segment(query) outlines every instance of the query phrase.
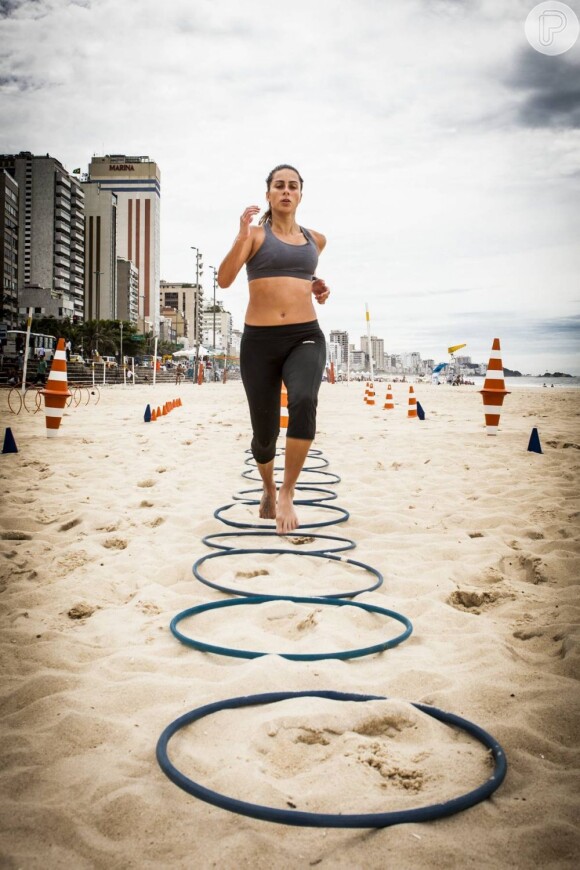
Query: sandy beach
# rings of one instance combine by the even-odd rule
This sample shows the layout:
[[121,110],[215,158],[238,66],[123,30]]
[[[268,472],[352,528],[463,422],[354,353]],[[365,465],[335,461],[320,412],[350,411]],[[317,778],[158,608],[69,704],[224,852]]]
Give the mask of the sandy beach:
[[[356,548],[339,554],[381,571],[385,583],[353,600],[400,612],[413,622],[413,634],[394,649],[350,660],[293,661],[274,654],[246,660],[203,652],[179,643],[169,630],[170,619],[186,608],[228,597],[192,576],[192,563],[213,551],[202,543],[203,536],[236,531],[213,516],[217,507],[234,504],[225,515],[236,522],[256,523],[257,509],[234,499],[241,490],[259,486],[248,477],[249,422],[242,385],[228,384],[135,386],[102,388],[100,402],[66,409],[57,439],[46,439],[44,414],[11,416],[2,391],[2,434],[10,426],[20,452],[2,455],[1,694],[1,868],[141,868],[349,868],[574,868],[579,855],[579,551],[580,389],[514,389],[505,399],[497,437],[486,436],[481,398],[475,387],[414,386],[427,419],[407,420],[407,384],[393,384],[395,410],[383,411],[386,384],[378,384],[375,408],[363,404],[364,384],[322,384],[316,443],[329,466],[303,474],[305,482],[333,489],[336,500],[298,508],[302,522],[325,522],[338,506],[350,514],[346,522],[313,530],[354,540]],[[206,787],[252,803],[324,813],[375,813],[441,802],[474,788],[491,774],[490,756],[475,740],[423,714],[411,702],[432,705],[475,722],[500,742],[508,759],[508,776],[491,798],[465,811],[437,821],[361,830],[291,827],[236,815],[187,795],[165,776],[154,757],[159,735],[170,722],[195,707],[236,696],[313,690],[380,695],[389,699],[362,704],[303,698],[219,713],[179,733],[170,744],[173,763]],[[263,605],[222,608],[183,622],[183,630],[212,644],[270,653],[319,652],[365,648],[399,632],[401,626],[376,613],[341,607],[274,601]],[[231,556],[206,561],[202,568],[209,581],[261,594],[320,596],[369,585],[373,577],[359,567],[303,554],[317,543],[305,541],[297,554]],[[180,396],[184,405],[153,424],[143,423],[144,409]],[[539,431],[543,455],[526,450],[533,426]],[[270,539],[253,536],[251,547],[273,546]],[[341,477],[328,485],[322,471]]]

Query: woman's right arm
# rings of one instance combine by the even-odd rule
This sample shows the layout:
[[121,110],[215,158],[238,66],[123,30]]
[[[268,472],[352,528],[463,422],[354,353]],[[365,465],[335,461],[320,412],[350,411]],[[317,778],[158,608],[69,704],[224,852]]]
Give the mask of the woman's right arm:
[[224,289],[232,285],[240,270],[250,257],[253,249],[255,230],[251,225],[253,219],[260,211],[259,206],[251,206],[246,208],[240,219],[240,226],[238,234],[231,249],[220,265],[217,274],[218,285]]

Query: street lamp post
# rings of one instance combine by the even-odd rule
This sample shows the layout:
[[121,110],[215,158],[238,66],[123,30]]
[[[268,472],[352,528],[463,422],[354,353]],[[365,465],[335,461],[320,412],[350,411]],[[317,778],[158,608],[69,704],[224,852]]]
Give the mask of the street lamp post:
[[200,311],[199,300],[199,293],[200,287],[199,282],[203,272],[203,264],[202,255],[200,249],[194,246],[190,248],[196,251],[196,280],[194,314],[195,345],[196,349],[196,362],[194,370],[194,379],[197,384],[199,364],[199,348],[200,344],[199,337],[199,315]]
[[[213,340],[214,362],[215,367],[216,347],[216,298],[217,276],[217,271],[215,267],[209,266],[213,273]],[[214,381],[215,379],[215,370],[214,372]]]

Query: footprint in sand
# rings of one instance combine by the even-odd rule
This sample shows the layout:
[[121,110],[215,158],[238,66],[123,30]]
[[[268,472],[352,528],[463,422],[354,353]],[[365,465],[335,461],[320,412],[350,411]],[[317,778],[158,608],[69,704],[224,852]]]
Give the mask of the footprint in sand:
[[522,554],[515,556],[509,556],[503,557],[500,561],[500,568],[504,573],[508,579],[529,583],[536,585],[547,582],[548,578],[542,566],[542,562],[541,558]]
[[147,488],[155,486],[155,481],[150,479],[145,480],[137,483],[137,486],[141,488]]
[[450,605],[455,608],[463,611],[478,614],[497,604],[502,600],[507,598],[514,599],[515,595],[494,590],[487,591],[458,589],[451,593],[447,600]]
[[128,546],[128,542],[126,540],[119,538],[109,538],[103,542],[103,547],[108,549],[112,549],[123,550]]
[[142,508],[151,508],[155,506],[152,502],[145,500],[141,501],[141,502],[139,506]]
[[151,526],[149,527],[155,528],[159,526],[165,522],[165,519],[162,517],[156,517],[156,518],[146,523],[146,525]]
[[58,531],[64,532],[69,530],[77,526],[81,523],[81,519],[75,518],[71,520],[66,522],[59,526]]

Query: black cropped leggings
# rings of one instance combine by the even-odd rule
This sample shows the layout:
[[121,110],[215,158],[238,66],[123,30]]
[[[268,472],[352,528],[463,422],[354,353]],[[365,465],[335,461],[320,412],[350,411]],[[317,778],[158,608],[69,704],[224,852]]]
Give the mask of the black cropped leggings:
[[240,359],[241,376],[248,400],[253,434],[251,445],[252,453],[258,463],[265,464],[274,458],[280,427],[280,399],[282,379],[288,391],[288,437],[313,441],[316,429],[316,413],[318,394],[326,360],[326,342],[317,320],[310,322],[277,326],[257,326],[245,325],[241,342]]

